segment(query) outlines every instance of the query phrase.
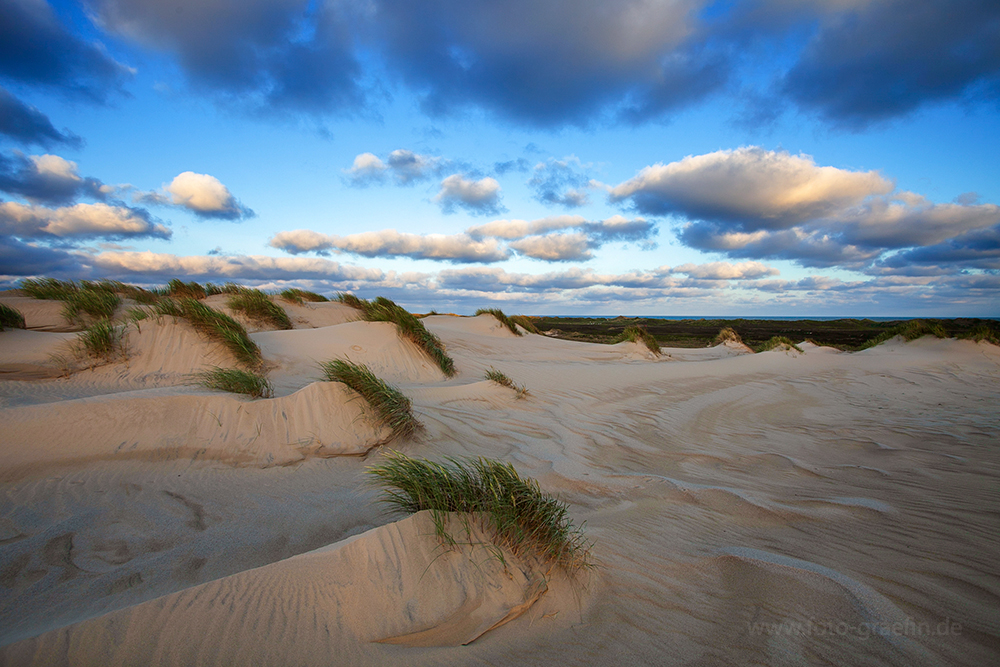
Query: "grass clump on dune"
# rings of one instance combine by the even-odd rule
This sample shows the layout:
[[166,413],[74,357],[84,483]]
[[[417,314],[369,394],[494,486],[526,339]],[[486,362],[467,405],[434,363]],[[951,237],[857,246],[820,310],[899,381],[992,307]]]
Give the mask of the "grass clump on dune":
[[71,293],[78,291],[79,287],[75,282],[69,281],[60,281],[56,279],[48,278],[41,279],[23,279],[18,287],[28,296],[32,298],[46,300],[63,300]]
[[518,385],[506,374],[491,367],[485,374],[485,379],[509,388],[513,390],[517,393],[517,398],[523,398],[530,392],[522,385]]
[[517,328],[515,323],[500,309],[484,309],[480,308],[475,313],[475,317],[484,314],[489,314],[495,317],[498,321],[509,329],[513,333],[518,336],[522,336],[523,335]]
[[802,349],[790,339],[784,336],[773,336],[773,337],[762,343],[754,348],[754,352],[757,353],[764,352],[783,347],[793,349],[799,352],[804,353]]
[[199,300],[204,299],[208,295],[204,287],[196,282],[184,282],[178,279],[173,279],[168,282],[166,289],[162,291],[162,295],[179,299],[188,298]]
[[9,328],[25,329],[26,325],[24,316],[19,310],[5,304],[0,303],[0,331]]
[[287,301],[301,305],[305,302],[329,302],[328,298],[317,293],[296,288],[291,288],[280,291],[280,296]]
[[198,373],[193,376],[198,385],[211,389],[242,394],[256,398],[269,398],[273,396],[273,388],[269,380],[260,374],[240,369],[213,367],[212,369]]
[[408,513],[431,510],[440,536],[453,542],[444,532],[445,512],[468,513],[480,520],[492,534],[495,543],[520,557],[536,556],[572,571],[592,565],[590,547],[580,529],[573,526],[568,514],[568,505],[543,492],[535,480],[520,476],[511,464],[484,458],[461,460],[450,458],[446,464],[411,458],[397,452],[390,452],[384,461],[369,468],[368,473],[375,483],[385,488],[383,501],[394,509]]
[[77,352],[84,356],[88,356],[106,362],[111,362],[118,358],[128,358],[125,347],[126,335],[126,325],[114,325],[109,319],[101,319],[91,325],[77,336]]
[[172,316],[185,319],[197,330],[211,339],[221,343],[230,350],[239,362],[250,369],[259,369],[263,363],[260,348],[249,336],[245,328],[234,319],[192,298],[176,300],[167,298],[155,303],[148,311],[134,310],[130,312],[130,317],[136,321],[140,321],[150,315],[157,316]]
[[336,296],[336,300],[361,311],[363,318],[368,321],[382,321],[395,323],[400,334],[412,341],[426,353],[438,366],[447,377],[455,376],[454,362],[445,352],[443,344],[437,336],[427,330],[422,322],[418,318],[387,298],[379,297],[371,301],[361,299],[351,294],[341,293]]
[[858,349],[863,350],[876,346],[891,339],[897,335],[901,336],[907,341],[911,341],[926,335],[932,335],[938,338],[947,338],[947,334],[939,322],[929,322],[918,319],[908,321],[890,328],[862,344]]
[[374,411],[378,423],[391,429],[393,437],[407,437],[422,425],[413,415],[411,401],[394,386],[377,377],[367,366],[340,359],[335,359],[319,364],[325,380],[342,383],[363,397]]
[[530,333],[535,334],[540,334],[539,330],[530,317],[523,315],[512,315],[509,319]]
[[625,328],[623,332],[613,340],[613,343],[630,342],[643,343],[652,353],[659,355],[661,350],[660,346],[655,337],[646,330],[646,328],[640,325],[632,325]]
[[63,317],[69,322],[82,321],[82,313],[98,320],[111,318],[122,301],[121,297],[116,293],[100,288],[95,288],[87,286],[70,293],[63,299],[65,305],[62,310]]
[[231,309],[242,313],[251,319],[283,330],[292,330],[292,323],[286,312],[278,305],[273,302],[269,296],[260,290],[251,288],[241,288],[238,292],[229,297],[227,304]]
[[965,339],[972,340],[976,342],[985,342],[1000,346],[1000,335],[995,328],[985,325],[980,325],[975,327],[965,335],[961,337]]
[[727,342],[731,342],[742,345],[743,341],[739,334],[731,327],[726,326],[722,328],[716,336],[712,344],[713,346],[723,344]]

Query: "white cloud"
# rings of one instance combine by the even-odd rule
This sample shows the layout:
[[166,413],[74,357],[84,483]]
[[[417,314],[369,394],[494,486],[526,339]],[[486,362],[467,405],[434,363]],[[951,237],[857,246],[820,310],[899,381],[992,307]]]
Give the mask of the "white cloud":
[[714,262],[703,264],[695,264],[689,263],[671,268],[670,273],[686,274],[691,278],[703,280],[751,280],[768,276],[777,275],[779,271],[760,262],[753,261],[740,263]]
[[586,218],[578,215],[562,215],[548,217],[532,221],[518,220],[497,220],[468,228],[466,232],[471,236],[478,238],[491,237],[512,240],[534,235],[577,227],[587,222]]
[[523,255],[537,259],[548,261],[582,261],[592,259],[593,255],[590,251],[591,244],[588,236],[582,233],[572,233],[568,234],[553,234],[541,236],[531,236],[511,242],[508,246]]
[[385,182],[390,175],[398,185],[409,185],[419,181],[428,179],[440,173],[448,162],[439,157],[418,154],[406,149],[398,149],[391,152],[384,161],[373,153],[366,152],[356,156],[350,169],[344,170],[351,184],[360,187]]
[[497,262],[508,258],[509,254],[496,239],[477,240],[465,234],[449,235],[417,235],[388,230],[361,233],[346,236],[324,235],[308,229],[277,233],[268,244],[294,254],[306,252],[324,252],[332,250],[370,257],[404,256],[416,259],[427,259],[457,262]]
[[141,211],[102,203],[84,204],[55,208],[26,205],[14,202],[0,202],[0,235],[33,238],[55,237],[60,238],[110,238],[143,236],[169,238],[172,232],[166,227],[148,220]]
[[225,185],[211,175],[186,171],[175,177],[165,190],[171,197],[172,204],[186,208],[199,216],[208,218],[239,219],[253,216],[253,212],[241,205]]
[[452,212],[455,206],[459,206],[474,214],[492,214],[499,213],[503,209],[500,199],[500,184],[494,179],[490,177],[485,177],[477,181],[470,180],[459,174],[454,174],[447,177],[442,181],[440,190],[434,199],[446,213]]

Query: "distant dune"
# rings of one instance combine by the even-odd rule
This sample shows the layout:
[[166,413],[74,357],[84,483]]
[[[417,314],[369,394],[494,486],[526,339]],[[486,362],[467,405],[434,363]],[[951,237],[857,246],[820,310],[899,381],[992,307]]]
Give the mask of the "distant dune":
[[[969,340],[898,337],[858,353],[798,341],[756,354],[736,339],[713,347],[649,349],[636,341],[607,345],[512,333],[496,316],[426,316],[419,321],[442,343],[457,372],[452,378],[390,322],[364,321],[349,304],[273,301],[289,315],[293,329],[273,331],[230,309],[223,293],[202,302],[243,324],[262,355],[257,372],[273,384],[274,397],[257,399],[201,387],[194,375],[211,367],[242,368],[231,351],[180,316],[165,315],[128,322],[128,298],[114,312],[123,335],[121,352],[103,361],[73,349],[86,322],[73,324],[61,316],[60,303],[5,293],[0,300],[24,314],[27,328],[0,331],[0,665],[783,664],[987,665],[1000,660],[1000,568],[997,564],[997,517],[1000,513],[1000,346]],[[597,567],[574,573],[493,545],[490,532],[461,514],[447,518],[457,545],[439,539],[430,513],[388,514],[364,472],[386,447],[435,460],[480,456],[505,461],[569,505],[571,517],[592,541]],[[406,396],[423,428],[398,440],[355,391],[323,379],[318,364],[333,358],[362,364]],[[513,388],[485,379],[491,369],[511,379]]]

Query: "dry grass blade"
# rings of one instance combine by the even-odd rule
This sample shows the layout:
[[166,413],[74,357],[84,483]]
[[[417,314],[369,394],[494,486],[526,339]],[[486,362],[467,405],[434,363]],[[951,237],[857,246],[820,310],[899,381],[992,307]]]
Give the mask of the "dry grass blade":
[[513,333],[518,336],[522,336],[523,335],[517,328],[516,324],[500,309],[484,309],[480,308],[475,313],[475,317],[484,314],[489,314],[493,316]]
[[422,425],[413,415],[411,401],[394,386],[377,377],[367,366],[339,359],[335,359],[319,364],[324,376],[327,381],[341,382],[364,398],[374,411],[378,423],[391,429],[393,437],[407,437]]
[[590,544],[586,541],[581,529],[574,527],[568,515],[568,505],[542,492],[536,480],[520,476],[511,464],[484,458],[462,460],[450,458],[446,464],[408,457],[398,452],[389,452],[383,462],[370,467],[368,471],[374,482],[385,489],[383,501],[394,509],[409,513],[427,510],[434,512],[439,534],[443,529],[445,511],[469,513],[483,520],[492,533],[495,543],[520,556],[536,556],[571,570],[591,566]]

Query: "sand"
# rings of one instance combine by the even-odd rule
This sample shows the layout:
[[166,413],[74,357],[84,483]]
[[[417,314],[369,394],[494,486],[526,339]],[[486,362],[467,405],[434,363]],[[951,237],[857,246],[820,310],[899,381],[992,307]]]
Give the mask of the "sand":
[[[232,363],[225,352],[170,317],[131,333],[129,360],[60,377],[49,355],[72,341],[43,306],[23,309],[33,330],[0,332],[0,664],[146,665],[535,664],[985,665],[1000,660],[1000,450],[1000,347],[959,340],[895,340],[857,354],[802,343],[803,352],[777,350],[756,355],[734,346],[664,350],[659,357],[632,343],[607,346],[512,334],[491,317],[426,317],[425,324],[444,341],[459,373],[449,380],[388,324],[353,321],[348,310],[283,305],[301,329],[253,332],[276,384],[276,398],[255,401],[191,386],[185,378],[205,366]],[[436,537],[426,512],[409,518],[385,513],[363,475],[388,435],[372,426],[360,401],[338,385],[318,381],[315,363],[335,355],[366,363],[409,395],[424,427],[414,438],[390,445],[416,457],[483,456],[504,459],[568,503],[574,521],[585,524],[599,567],[576,576],[487,549],[488,536],[472,523],[464,547],[449,548]],[[493,367],[529,389],[526,398],[482,378]]]

